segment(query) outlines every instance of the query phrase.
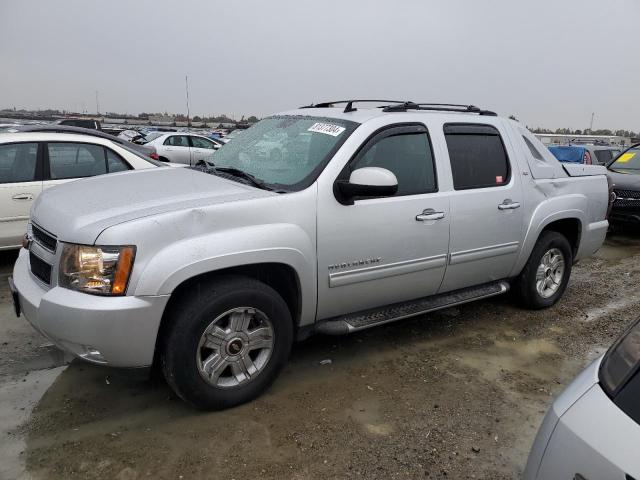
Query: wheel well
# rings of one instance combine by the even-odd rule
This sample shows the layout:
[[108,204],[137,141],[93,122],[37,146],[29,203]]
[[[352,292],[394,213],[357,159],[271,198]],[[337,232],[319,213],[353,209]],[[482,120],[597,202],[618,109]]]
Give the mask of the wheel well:
[[178,301],[184,292],[196,287],[200,283],[209,281],[221,275],[235,274],[253,278],[268,285],[281,295],[289,309],[294,323],[294,329],[298,326],[301,313],[301,289],[298,276],[294,269],[288,265],[276,263],[257,264],[232,267],[211,272],[204,273],[188,279],[184,281],[174,289],[164,311],[157,337],[154,359],[156,366],[159,352],[159,346],[168,322],[168,315],[174,303]]
[[543,231],[548,230],[557,232],[566,237],[572,247],[572,251],[574,258],[577,253],[580,241],[582,228],[580,220],[573,218],[566,219],[563,219],[552,222],[544,227]]
[[160,156],[159,159],[159,161],[165,162],[169,162],[169,161],[166,157]]

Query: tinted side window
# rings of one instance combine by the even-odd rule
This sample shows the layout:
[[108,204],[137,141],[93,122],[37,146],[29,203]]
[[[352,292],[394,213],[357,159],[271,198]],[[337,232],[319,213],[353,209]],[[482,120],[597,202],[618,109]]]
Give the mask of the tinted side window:
[[608,150],[597,150],[596,149],[595,154],[599,163],[604,164],[605,164],[611,161],[613,157],[612,156],[612,151]]
[[100,145],[85,144],[79,143],[61,143],[48,143],[49,172],[51,179],[67,179],[93,176],[107,173],[104,148]]
[[130,169],[129,165],[118,155],[114,152],[109,149],[106,149],[107,162],[108,168],[109,173],[112,173],[121,171],[125,171]]
[[472,124],[447,124],[444,128],[445,135],[450,158],[455,190],[493,187],[507,184],[510,176],[510,171],[508,159],[502,140],[497,130],[493,126]]
[[431,146],[427,133],[409,133],[391,136],[383,138],[366,149],[354,162],[351,166],[352,171],[358,168],[369,167],[379,167],[387,169],[394,173],[398,181],[398,189],[396,196],[430,193],[436,191],[436,178]]
[[180,147],[189,147],[189,143],[188,138],[187,136],[179,135],[176,135],[168,137],[165,141],[164,144],[165,145]]
[[0,184],[34,181],[36,173],[38,143],[18,143],[16,144],[0,145]]
[[544,161],[544,159],[542,155],[530,141],[524,136],[522,136],[523,139],[525,143],[529,149],[533,157],[538,160]]
[[199,137],[191,136],[192,145],[194,148],[213,149],[214,149],[214,143],[212,142]]

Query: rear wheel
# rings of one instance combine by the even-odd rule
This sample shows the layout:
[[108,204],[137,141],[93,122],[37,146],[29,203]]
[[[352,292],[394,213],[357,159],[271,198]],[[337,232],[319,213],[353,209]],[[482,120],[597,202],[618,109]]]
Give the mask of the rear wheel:
[[170,323],[163,342],[162,357],[163,370],[168,383],[180,397],[200,409],[221,409],[247,402],[262,393],[275,379],[287,360],[291,347],[293,336],[292,320],[287,305],[277,292],[268,286],[251,278],[229,276],[201,286],[189,293],[174,305],[167,319]]
[[515,292],[522,304],[527,308],[536,309],[546,308],[555,304],[563,294],[567,286],[572,268],[573,258],[571,247],[566,237],[556,231],[544,231],[538,240],[527,263],[515,283]]

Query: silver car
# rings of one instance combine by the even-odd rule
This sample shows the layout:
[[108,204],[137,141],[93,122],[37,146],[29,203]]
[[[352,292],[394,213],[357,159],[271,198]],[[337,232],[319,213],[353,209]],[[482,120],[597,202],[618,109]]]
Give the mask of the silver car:
[[596,360],[579,375],[556,400],[544,419],[532,448],[524,474],[524,480],[543,479],[571,479],[582,480],[605,479],[633,480],[640,477],[640,458],[638,454],[640,445],[640,319],[618,339],[604,356]]

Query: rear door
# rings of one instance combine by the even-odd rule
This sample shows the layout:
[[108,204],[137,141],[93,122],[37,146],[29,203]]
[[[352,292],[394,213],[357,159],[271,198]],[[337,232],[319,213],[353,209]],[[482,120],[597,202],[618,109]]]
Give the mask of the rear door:
[[34,200],[42,190],[42,158],[41,148],[37,142],[17,143],[0,145],[0,249],[21,245],[21,240],[26,231],[30,210]]
[[190,165],[191,163],[191,149],[188,135],[171,135],[164,140],[163,145],[164,155],[172,162]]
[[500,124],[462,123],[448,123],[443,126],[451,167],[454,190],[451,195],[451,232],[449,261],[441,290],[443,292],[506,278],[514,266],[520,250],[523,236],[523,211],[524,202],[518,165],[514,159],[516,154],[509,144]]

